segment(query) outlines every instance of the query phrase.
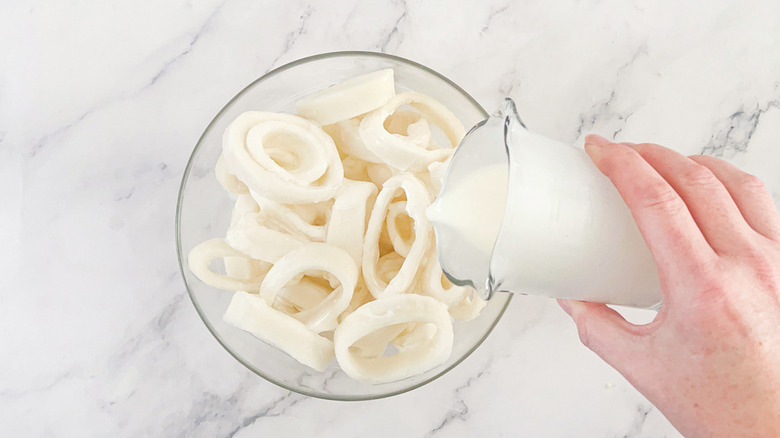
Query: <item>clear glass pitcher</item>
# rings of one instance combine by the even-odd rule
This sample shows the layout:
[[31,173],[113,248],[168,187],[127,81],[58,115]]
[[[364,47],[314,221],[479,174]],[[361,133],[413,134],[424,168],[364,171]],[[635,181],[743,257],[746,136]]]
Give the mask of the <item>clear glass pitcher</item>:
[[597,170],[583,150],[530,132],[518,117],[513,100],[507,98],[504,110],[475,126],[466,136],[452,157],[440,194],[427,212],[434,228],[441,266],[448,278],[456,284],[473,286],[487,299],[497,291],[539,295],[644,308],[659,308],[661,301],[660,287],[655,264],[627,207],[610,181]]

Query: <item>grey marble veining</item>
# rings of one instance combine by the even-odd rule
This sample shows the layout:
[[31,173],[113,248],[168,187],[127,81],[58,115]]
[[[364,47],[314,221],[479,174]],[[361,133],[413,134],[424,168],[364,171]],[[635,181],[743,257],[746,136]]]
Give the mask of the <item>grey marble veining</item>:
[[221,0],[42,2],[5,2],[0,8],[0,283],[0,431],[3,436],[432,436],[679,437],[664,416],[614,371],[579,344],[573,325],[551,300],[518,296],[488,341],[456,369],[425,387],[390,399],[357,403],[326,402],[290,393],[255,376],[222,350],[200,321],[179,278],[173,238],[174,207],[181,175],[194,143],[213,116],[240,89],[266,71],[306,55],[337,50],[371,50],[397,54],[428,65],[461,85],[490,111],[507,95],[515,99],[525,122],[535,131],[576,144],[590,131],[623,141],[656,141],[689,154],[706,153],[724,157],[764,179],[780,203],[780,7],[774,2],[698,1],[682,5],[610,0],[443,2],[342,0],[330,2]]

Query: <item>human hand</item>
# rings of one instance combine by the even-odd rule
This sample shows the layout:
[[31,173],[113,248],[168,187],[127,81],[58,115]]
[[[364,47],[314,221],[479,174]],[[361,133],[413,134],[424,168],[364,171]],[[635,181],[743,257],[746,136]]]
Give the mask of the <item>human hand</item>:
[[606,305],[559,299],[562,308],[573,318],[583,343],[618,371],[656,406],[685,436],[780,437],[780,218],[768,190],[758,179],[717,158],[705,156],[686,157],[669,149],[653,144],[614,144],[601,137],[590,135],[585,140],[586,151],[602,173],[609,177],[628,206],[656,262],[663,294],[663,305],[653,321],[645,325],[633,325]]

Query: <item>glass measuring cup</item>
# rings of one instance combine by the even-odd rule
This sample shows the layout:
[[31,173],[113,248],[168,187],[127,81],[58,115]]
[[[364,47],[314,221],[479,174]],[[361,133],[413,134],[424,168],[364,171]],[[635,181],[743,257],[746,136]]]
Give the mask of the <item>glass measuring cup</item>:
[[454,153],[439,195],[427,212],[435,231],[437,248],[442,269],[454,284],[473,286],[483,297],[489,298],[497,291],[539,295],[644,308],[659,308],[661,301],[660,287],[655,264],[625,204],[612,184],[592,163],[583,150],[530,132],[520,120],[513,101],[507,98],[504,110],[477,125],[468,133]]

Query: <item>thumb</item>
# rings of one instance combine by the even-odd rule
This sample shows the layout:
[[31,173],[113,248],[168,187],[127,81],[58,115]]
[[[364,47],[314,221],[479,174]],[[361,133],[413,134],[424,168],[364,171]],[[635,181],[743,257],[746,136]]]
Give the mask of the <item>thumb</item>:
[[621,373],[630,372],[629,367],[636,363],[649,354],[645,335],[643,327],[632,324],[625,320],[619,313],[603,304],[571,300],[558,299],[558,303],[573,319],[578,331],[581,342],[605,361]]

